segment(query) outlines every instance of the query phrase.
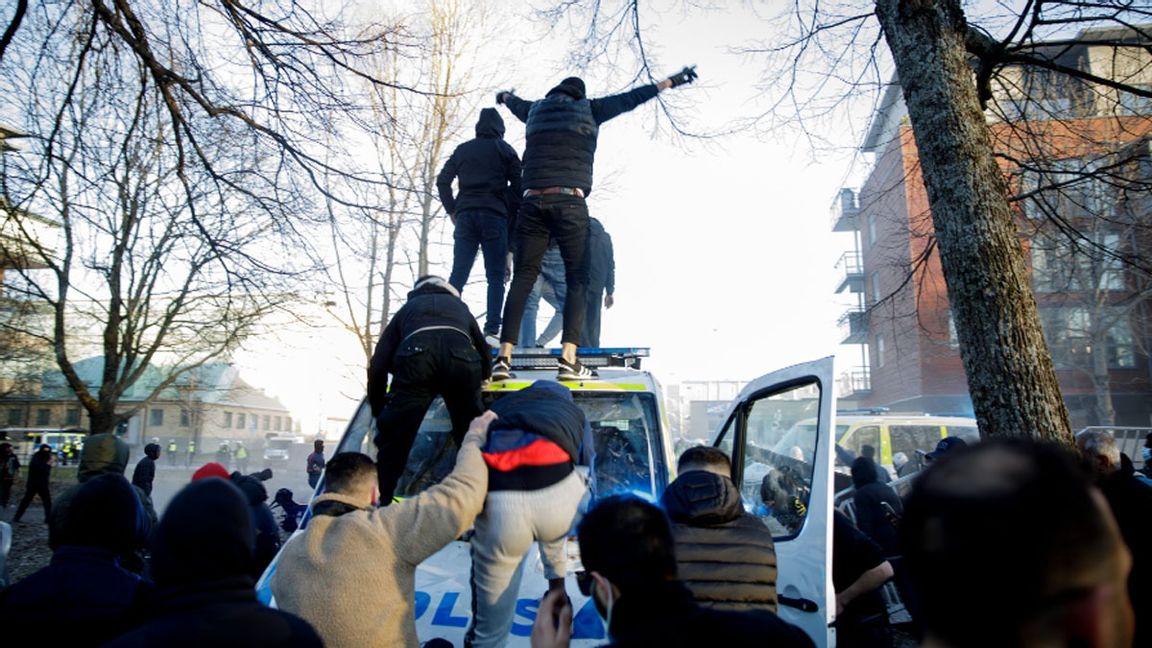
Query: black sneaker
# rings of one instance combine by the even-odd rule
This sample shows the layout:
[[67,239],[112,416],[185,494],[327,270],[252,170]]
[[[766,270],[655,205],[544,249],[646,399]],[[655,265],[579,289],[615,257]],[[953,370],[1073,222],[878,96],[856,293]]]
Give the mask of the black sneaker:
[[492,381],[501,381],[510,379],[512,377],[510,359],[510,357],[498,356],[494,362],[490,379]]
[[570,363],[562,358],[558,358],[558,370],[557,381],[579,381],[592,379],[598,377],[598,373],[594,370],[584,366],[579,360]]

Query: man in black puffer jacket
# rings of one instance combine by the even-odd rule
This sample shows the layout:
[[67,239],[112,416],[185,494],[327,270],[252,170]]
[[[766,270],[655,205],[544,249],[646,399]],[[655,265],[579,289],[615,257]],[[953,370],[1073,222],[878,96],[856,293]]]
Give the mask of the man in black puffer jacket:
[[[494,337],[499,334],[504,294],[505,269],[511,220],[519,206],[521,165],[516,151],[502,139],[506,128],[496,108],[483,108],[475,128],[476,137],[458,146],[440,171],[436,182],[440,199],[454,226],[454,257],[449,283],[462,293],[472,269],[478,247],[482,250],[487,281],[487,309],[484,333]],[[452,181],[458,179],[459,193],[453,197]]]
[[678,462],[678,478],[663,492],[662,503],[672,523],[676,560],[681,580],[702,606],[725,610],[777,610],[777,564],[772,533],[758,518],[744,510],[739,491],[729,477],[731,470],[730,460],[724,452],[715,448],[698,446],[685,450]]
[[525,303],[533,287],[550,238],[557,242],[564,262],[567,288],[563,319],[562,354],[558,368],[558,380],[580,380],[595,377],[596,373],[584,367],[576,358],[576,350],[581,337],[586,305],[585,293],[588,282],[586,249],[589,217],[585,198],[592,190],[594,156],[600,124],[628,111],[653,98],[662,90],[692,82],[697,77],[692,67],[656,84],[645,85],[621,94],[597,99],[587,99],[583,80],[576,77],[566,78],[540,101],[526,101],[509,92],[498,92],[496,99],[526,125],[522,186],[525,191],[517,219],[514,248],[515,272],[504,308],[500,351],[493,369],[493,381],[510,378],[510,355],[518,339]]
[[[368,400],[377,424],[377,466],[381,505],[390,504],[424,416],[436,396],[442,397],[451,417],[453,437],[459,445],[473,419],[483,413],[480,391],[482,381],[490,375],[489,348],[476,321],[454,287],[440,277],[426,276],[418,279],[405,304],[390,320],[375,349],[368,372]],[[388,382],[389,373],[392,377],[391,389]]]

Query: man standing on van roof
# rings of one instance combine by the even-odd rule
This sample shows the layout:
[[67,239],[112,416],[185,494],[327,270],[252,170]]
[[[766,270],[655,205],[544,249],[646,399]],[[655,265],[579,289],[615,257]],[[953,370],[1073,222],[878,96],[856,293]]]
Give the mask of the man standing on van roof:
[[550,237],[556,239],[564,262],[568,294],[565,302],[561,357],[558,362],[558,380],[580,380],[595,377],[595,373],[582,365],[575,356],[584,323],[588,277],[586,250],[589,217],[585,198],[591,191],[599,125],[655,97],[661,90],[693,82],[697,75],[693,68],[687,68],[656,84],[645,85],[621,94],[591,100],[586,97],[584,81],[576,77],[566,78],[540,101],[526,101],[509,92],[498,92],[496,99],[526,125],[522,186],[525,190],[519,213],[514,246],[515,272],[504,309],[500,351],[493,368],[492,380],[504,380],[511,377],[511,352],[518,338],[525,302],[534,284]]
[[[516,151],[502,139],[506,128],[496,108],[483,108],[475,128],[476,137],[456,148],[438,175],[436,183],[440,199],[454,226],[454,257],[449,283],[462,293],[474,263],[478,246],[482,250],[487,284],[487,312],[483,333],[494,338],[500,333],[510,218],[514,217],[519,205],[521,165]],[[452,186],[453,179],[458,179],[459,193],[453,197]]]

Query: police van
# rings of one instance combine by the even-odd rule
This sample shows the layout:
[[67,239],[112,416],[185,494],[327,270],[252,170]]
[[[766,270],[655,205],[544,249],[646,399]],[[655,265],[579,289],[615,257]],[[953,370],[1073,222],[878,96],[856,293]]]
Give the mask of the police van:
[[[590,381],[561,383],[570,389],[576,404],[583,410],[591,426],[596,447],[595,476],[598,497],[628,492],[655,502],[673,477],[675,463],[659,384],[650,372],[641,369],[641,361],[650,354],[646,348],[581,349],[581,362],[598,370],[599,377]],[[470,556],[468,541],[456,540],[420,565],[416,574],[415,613],[418,633],[422,641],[441,636],[460,647],[471,615]],[[396,489],[397,497],[412,497],[440,481],[454,466],[456,445],[452,439],[450,418],[440,398],[427,411]],[[557,349],[524,350],[515,356],[512,379],[485,385],[482,395],[486,405],[507,394],[523,389],[537,380],[556,380]],[[537,548],[534,544],[526,558],[509,645],[527,645],[539,600],[548,587]],[[577,543],[572,541],[568,543],[570,576],[567,590],[574,607],[573,645],[602,645],[607,633],[592,601],[580,594],[573,575],[580,567]],[[334,452],[358,451],[375,457],[373,418],[366,400],[361,403]],[[258,595],[265,603],[274,604],[268,581],[278,566],[275,559],[257,584]],[[365,605],[364,614],[381,613],[372,605]],[[317,486],[317,493],[324,491],[323,479]],[[307,526],[307,513],[299,531]]]

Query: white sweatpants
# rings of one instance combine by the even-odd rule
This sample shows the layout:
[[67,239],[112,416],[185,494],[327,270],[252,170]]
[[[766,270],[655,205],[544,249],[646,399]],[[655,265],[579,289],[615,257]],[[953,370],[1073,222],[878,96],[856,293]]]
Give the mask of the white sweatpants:
[[511,629],[525,556],[534,541],[538,542],[545,575],[548,579],[565,577],[567,567],[566,539],[579,505],[586,493],[585,478],[576,470],[555,484],[540,490],[526,491],[493,491],[488,493],[484,509],[475,522],[475,534],[471,541],[472,571],[473,618],[464,643],[475,648],[490,648],[503,646]]

